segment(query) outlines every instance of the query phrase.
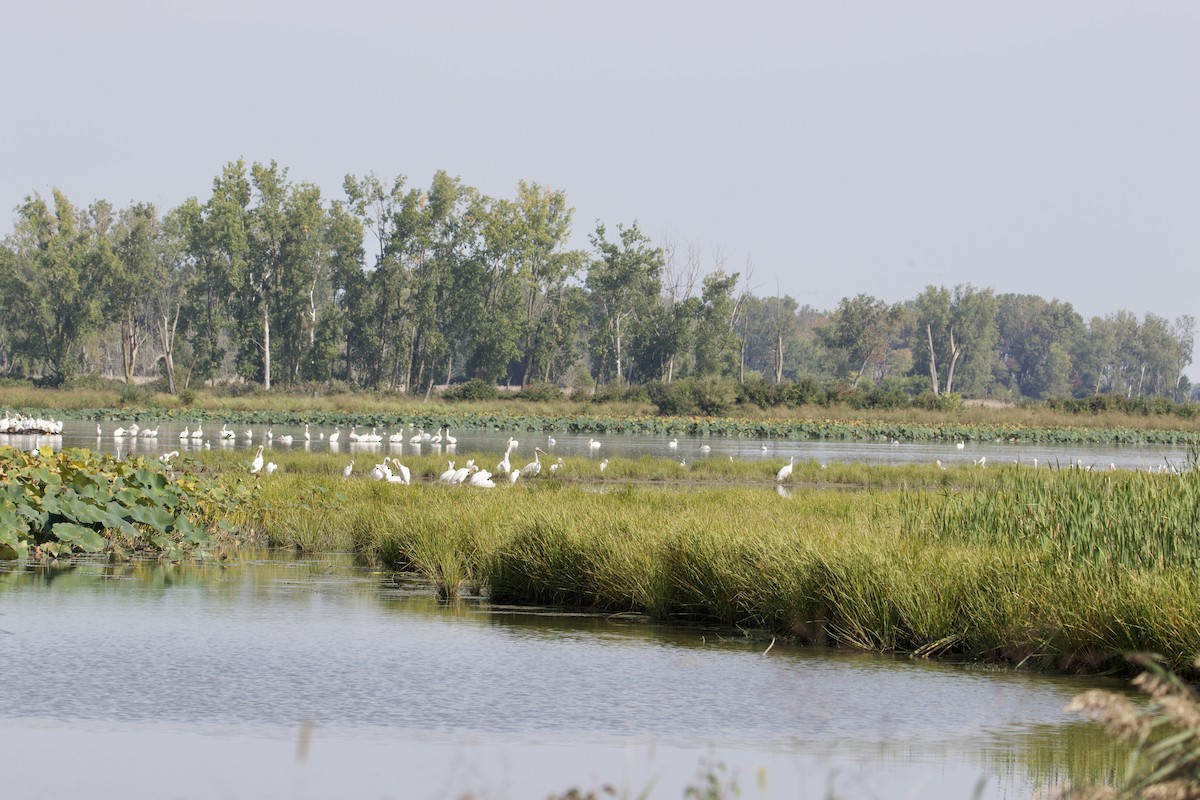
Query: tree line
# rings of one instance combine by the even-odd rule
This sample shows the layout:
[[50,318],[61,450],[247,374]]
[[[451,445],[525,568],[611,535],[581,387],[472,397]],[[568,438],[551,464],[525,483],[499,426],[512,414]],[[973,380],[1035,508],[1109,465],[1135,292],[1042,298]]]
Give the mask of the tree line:
[[757,296],[750,275],[729,271],[720,255],[706,257],[696,247],[653,241],[634,224],[595,225],[586,250],[572,247],[573,212],[563,191],[521,181],[513,198],[492,198],[442,171],[425,187],[409,187],[404,177],[346,176],[339,199],[327,199],[316,184],[292,181],[285,167],[240,161],[225,164],[206,199],[193,198],[165,212],[146,202],[118,209],[103,200],[78,208],[61,191],[27,196],[0,251],[0,375],[60,384],[80,374],[159,377],[171,393],[208,382],[240,381],[272,386],[320,383],[428,394],[435,386],[472,379],[496,385],[586,388],[712,378],[780,384],[805,380],[920,393],[1015,400],[1110,394],[1187,399],[1195,320],[1119,311],[1085,321],[1067,302],[970,286],[926,287],[912,299],[895,305],[862,293],[824,311],[801,305],[790,296]]

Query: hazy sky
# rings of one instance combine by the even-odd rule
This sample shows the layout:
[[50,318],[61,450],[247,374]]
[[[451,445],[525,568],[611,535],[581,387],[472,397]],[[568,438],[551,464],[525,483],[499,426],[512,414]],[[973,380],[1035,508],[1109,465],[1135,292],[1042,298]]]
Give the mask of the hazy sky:
[[279,161],[295,180],[311,181],[336,198],[345,173],[405,176],[423,186],[441,168],[494,196],[512,196],[519,178],[563,189],[576,209],[576,237],[581,246],[598,219],[611,226],[636,220],[650,236],[696,246],[739,272],[751,261],[756,294],[788,293],[817,308],[832,308],[843,297],[865,292],[892,302],[913,298],[926,284],[968,284],[1071,301],[1085,318],[1118,310],[1200,316],[1200,5],[1193,0],[988,2],[836,1],[753,4],[690,2],[230,2],[66,1],[10,4],[1,27],[0,234],[10,231],[14,209],[26,194],[60,188],[81,205],[101,196],[120,206],[146,199],[170,208],[190,196],[208,197],[212,179],[227,160]]

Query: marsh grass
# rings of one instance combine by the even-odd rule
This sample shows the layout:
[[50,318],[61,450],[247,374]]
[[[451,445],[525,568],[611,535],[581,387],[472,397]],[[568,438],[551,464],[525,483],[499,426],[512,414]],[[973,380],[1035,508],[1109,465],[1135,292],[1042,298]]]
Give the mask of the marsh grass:
[[[350,549],[381,568],[417,571],[444,597],[483,592],[498,602],[566,605],[715,624],[855,648],[1005,662],[1052,670],[1119,670],[1121,653],[1138,648],[1162,653],[1170,665],[1187,667],[1200,640],[1200,593],[1193,591],[1200,573],[1187,532],[1164,529],[1160,521],[1116,531],[1105,519],[1120,518],[1135,526],[1137,513],[1108,508],[1115,503],[1136,503],[1184,526],[1190,513],[1172,508],[1193,495],[1173,490],[1194,477],[1004,469],[885,468],[848,465],[833,482],[816,466],[798,465],[790,496],[777,496],[771,466],[752,463],[671,479],[672,459],[613,460],[603,477],[591,459],[567,459],[563,470],[491,490],[437,484],[446,456],[404,457],[415,475],[412,487],[373,481],[363,476],[379,455],[368,456],[349,480],[341,477],[347,455],[278,450],[279,473],[259,481],[260,527],[271,543],[309,550]],[[244,470],[239,453],[204,452],[195,460],[214,472]],[[1094,527],[1037,529],[1065,518]],[[487,465],[495,456],[458,454]]]

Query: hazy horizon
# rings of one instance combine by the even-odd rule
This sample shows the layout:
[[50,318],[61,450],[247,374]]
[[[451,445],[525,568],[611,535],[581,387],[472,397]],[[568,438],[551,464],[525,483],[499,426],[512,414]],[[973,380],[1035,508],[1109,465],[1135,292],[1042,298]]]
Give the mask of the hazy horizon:
[[735,9],[714,3],[612,3],[596,10],[545,1],[502,4],[249,3],[178,7],[134,0],[14,7],[0,36],[10,122],[0,132],[7,163],[0,186],[0,231],[8,233],[22,197],[58,187],[80,206],[102,197],[119,207],[140,200],[171,208],[191,196],[207,197],[212,179],[229,160],[276,161],[336,199],[344,174],[405,175],[420,187],[440,168],[493,196],[512,197],[520,179],[564,190],[575,209],[575,240],[582,247],[594,225],[637,222],[649,236],[700,249],[710,270],[719,252],[728,271],[753,270],[752,288],[758,295],[788,294],[823,311],[861,292],[895,303],[915,297],[925,285],[967,284],[1070,302],[1085,320],[1120,310],[1174,318],[1196,312],[1200,288],[1200,111],[1190,99],[1200,74],[1200,8],[1180,1],[1141,6],[1113,2],[764,4]]

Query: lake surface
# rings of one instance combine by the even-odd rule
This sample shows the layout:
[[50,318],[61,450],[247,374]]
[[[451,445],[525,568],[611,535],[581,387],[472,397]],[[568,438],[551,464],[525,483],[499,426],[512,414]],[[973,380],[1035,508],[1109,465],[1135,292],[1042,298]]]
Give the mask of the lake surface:
[[[132,424],[132,420],[101,423],[102,435],[96,436],[97,423],[67,419],[62,436],[44,437],[0,435],[0,443],[28,449],[40,444],[62,447],[81,447],[115,453],[157,455],[175,450],[182,453],[206,448],[251,450],[264,443],[270,449],[302,449],[318,452],[399,454],[410,453],[493,453],[500,458],[511,435],[520,441],[513,462],[532,460],[535,445],[556,456],[588,456],[598,461],[605,458],[670,457],[692,463],[706,458],[763,459],[782,465],[791,457],[823,463],[858,462],[885,465],[942,462],[943,466],[968,465],[984,457],[989,465],[1012,463],[1067,466],[1079,463],[1096,469],[1157,469],[1167,465],[1182,467],[1186,462],[1186,448],[1177,446],[1109,446],[967,443],[961,451],[951,443],[823,441],[713,437],[680,437],[676,448],[669,447],[670,438],[632,434],[590,435],[555,433],[550,436],[540,433],[469,429],[452,432],[458,443],[452,448],[427,443],[416,447],[407,441],[416,432],[406,427],[403,442],[386,441],[393,431],[380,431],[385,441],[377,443],[353,442],[344,428],[336,444],[327,442],[333,428],[310,428],[311,441],[304,441],[304,426],[237,425],[235,439],[218,439],[221,424],[203,423],[204,438],[179,440],[179,432],[195,427],[186,423],[154,423],[160,432],[156,438],[111,436],[112,430]],[[587,445],[592,437],[602,442],[596,450]],[[285,434],[294,437],[290,445],[280,440]],[[274,434],[269,444],[265,437],[269,429]]]
[[708,770],[740,785],[742,797],[937,798],[1025,798],[1036,788],[1068,777],[1068,757],[1100,776],[1111,761],[1093,757],[1096,733],[1062,710],[1076,692],[1108,683],[786,646],[719,631],[654,625],[639,619],[491,605],[480,599],[444,605],[413,577],[365,571],[343,555],[306,559],[266,553],[227,565],[93,564],[34,569],[0,561],[0,666],[10,685],[0,718],[6,796],[26,798],[543,798],[575,786],[587,791],[609,784],[633,797],[678,798]]

